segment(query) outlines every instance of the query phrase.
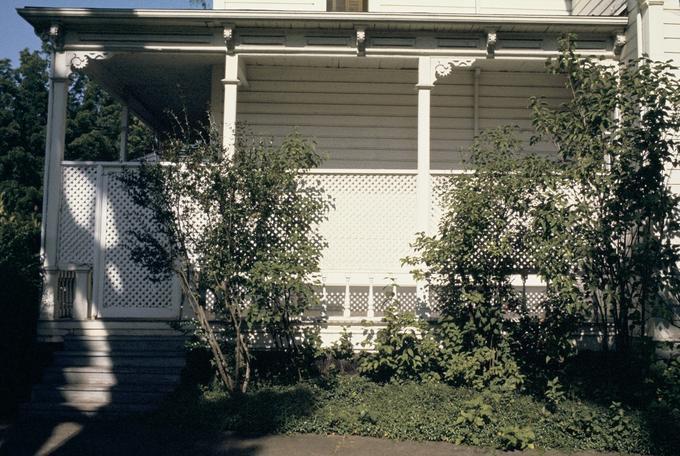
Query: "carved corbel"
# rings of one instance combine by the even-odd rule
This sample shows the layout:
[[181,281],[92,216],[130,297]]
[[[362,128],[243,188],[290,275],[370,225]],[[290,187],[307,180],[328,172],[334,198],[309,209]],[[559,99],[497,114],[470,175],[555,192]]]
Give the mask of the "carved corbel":
[[356,40],[357,56],[366,56],[366,30],[362,28],[356,28]]
[[53,51],[59,51],[63,46],[63,30],[61,25],[57,24],[53,24],[46,30],[40,34],[40,36],[43,42],[47,43],[48,47]]
[[453,72],[454,68],[471,68],[476,59],[472,57],[458,57],[453,56],[449,57],[421,57],[419,64],[419,78],[418,87],[424,88],[433,87],[436,81],[440,78],[447,77]]
[[234,26],[225,26],[223,32],[223,37],[226,49],[228,54],[233,55],[234,53],[235,47],[234,30]]
[[621,55],[623,49],[627,42],[627,39],[625,34],[621,33],[615,35],[614,40],[614,47],[613,49],[614,53],[617,57]]
[[487,33],[487,58],[491,59],[495,58],[495,50],[497,42],[497,35],[496,31],[490,31],[488,32]]
[[97,51],[77,51],[70,54],[70,65],[73,69],[77,70],[81,70],[86,68],[92,61],[99,60],[105,60],[111,57],[111,54],[107,52]]

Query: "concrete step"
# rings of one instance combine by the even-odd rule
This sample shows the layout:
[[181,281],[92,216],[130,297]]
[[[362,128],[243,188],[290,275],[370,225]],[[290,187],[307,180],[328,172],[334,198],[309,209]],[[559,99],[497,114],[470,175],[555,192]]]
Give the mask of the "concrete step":
[[46,369],[43,374],[43,383],[55,385],[76,384],[98,384],[102,385],[135,384],[178,384],[181,379],[181,369],[177,367],[139,367],[135,368],[85,366],[81,367],[51,367]]
[[124,354],[107,352],[87,352],[68,351],[57,353],[54,358],[54,366],[89,366],[110,367],[114,368],[119,367],[175,367],[180,368],[185,365],[185,360],[184,353],[176,352],[157,352],[153,351],[129,353]]
[[75,336],[72,335],[64,337],[64,351],[116,352],[149,351],[161,352],[162,351],[169,351],[180,352],[184,350],[186,341],[186,337],[182,336],[146,337],[138,336]]
[[25,417],[47,418],[52,419],[57,418],[78,420],[78,419],[101,418],[116,418],[123,416],[146,413],[155,410],[158,404],[134,404],[130,403],[118,404],[113,404],[109,402],[61,402],[57,403],[51,402],[41,402],[35,401],[23,405],[21,408],[21,414]]
[[84,403],[129,404],[156,404],[166,395],[174,390],[174,385],[154,385],[150,387],[146,385],[136,385],[136,387],[122,386],[107,387],[88,385],[68,385],[59,387],[47,386],[40,386],[33,389],[32,400],[37,402],[44,403],[52,402],[57,403],[65,402],[77,404]]

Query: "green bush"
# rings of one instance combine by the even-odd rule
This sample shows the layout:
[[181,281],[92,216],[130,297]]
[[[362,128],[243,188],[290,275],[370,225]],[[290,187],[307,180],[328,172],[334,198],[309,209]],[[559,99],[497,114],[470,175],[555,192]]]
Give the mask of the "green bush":
[[0,392],[0,417],[13,413],[18,401],[25,399],[30,390],[32,361],[34,357],[36,325],[38,317],[41,292],[41,279],[39,257],[39,223],[33,218],[6,213],[0,197],[0,316]]

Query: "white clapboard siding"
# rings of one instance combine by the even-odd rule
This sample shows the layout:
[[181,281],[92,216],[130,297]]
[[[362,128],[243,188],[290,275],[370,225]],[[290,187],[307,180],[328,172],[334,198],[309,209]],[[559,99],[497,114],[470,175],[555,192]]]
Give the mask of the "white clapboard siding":
[[213,9],[242,10],[284,11],[326,11],[326,0],[239,0],[213,0]]
[[676,2],[674,6],[671,6],[667,1],[664,12],[664,37],[665,55],[666,59],[673,60],[673,64],[676,66],[680,66],[680,2]]
[[639,49],[638,48],[638,17],[639,11],[638,0],[628,0],[627,3],[629,21],[625,33],[626,39],[626,43],[622,51],[621,56],[623,60],[633,60],[638,58]]
[[[315,139],[321,152],[328,157],[325,167],[333,168],[415,169],[417,153],[417,71],[413,69],[396,70],[392,69],[317,68],[266,65],[250,65],[248,69],[249,88],[239,91],[238,104],[238,119],[246,124],[256,134],[268,137],[277,142],[295,129],[304,135]],[[482,72],[480,80],[479,109],[479,127],[483,129],[507,124],[518,125],[522,139],[528,140],[532,133],[528,100],[532,96],[543,96],[552,103],[559,103],[568,96],[561,78],[542,73]],[[445,170],[459,165],[474,136],[474,117],[473,72],[461,71],[437,83],[432,95],[432,152],[433,168]],[[550,144],[538,144],[534,150],[547,153],[552,150]]]
[[551,15],[569,15],[568,3],[564,0],[463,0],[456,1],[446,0],[369,0],[369,12],[430,13],[453,14],[459,13],[470,14],[528,14]]

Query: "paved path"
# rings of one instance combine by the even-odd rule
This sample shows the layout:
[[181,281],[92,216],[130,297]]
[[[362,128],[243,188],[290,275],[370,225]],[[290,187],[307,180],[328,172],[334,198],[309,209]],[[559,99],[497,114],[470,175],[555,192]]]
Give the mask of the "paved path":
[[[5,442],[0,432],[0,455],[54,455],[133,456],[172,455],[209,456],[215,455],[272,456],[324,456],[328,455],[347,456],[414,456],[418,455],[437,456],[478,456],[503,453],[498,451],[488,451],[456,446],[444,443],[429,443],[401,442],[360,437],[302,435],[290,436],[273,436],[249,439],[241,439],[225,434],[218,435],[198,434],[185,429],[155,427],[133,420],[123,420],[112,422],[103,421],[84,423],[69,422],[53,423],[42,421],[19,423],[5,435]],[[565,456],[558,452],[533,452],[526,455],[536,454],[555,456]],[[569,456],[593,456],[595,453],[569,453]]]

